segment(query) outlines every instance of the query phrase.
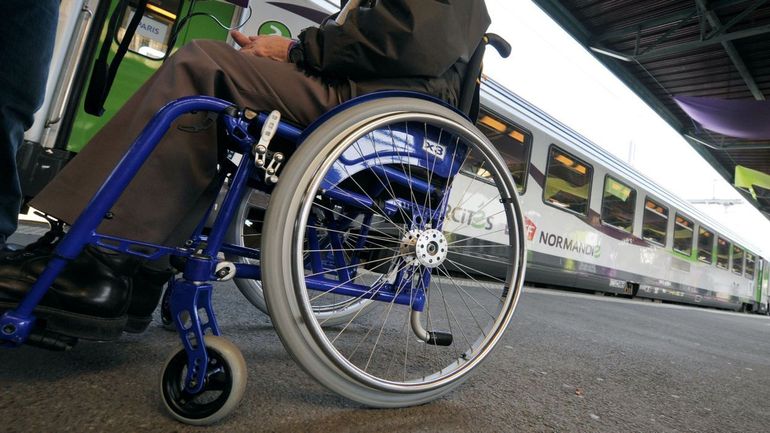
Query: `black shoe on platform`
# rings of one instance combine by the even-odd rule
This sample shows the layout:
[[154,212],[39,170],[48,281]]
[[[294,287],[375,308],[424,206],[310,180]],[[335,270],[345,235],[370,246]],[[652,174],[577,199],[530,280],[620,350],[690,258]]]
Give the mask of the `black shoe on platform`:
[[[125,276],[135,272],[138,262],[130,257],[102,253],[88,246],[81,255],[67,265],[54,282],[35,310],[36,326],[29,342],[37,341],[33,334],[45,335],[49,339],[55,339],[57,335],[94,340],[114,340],[120,336],[127,322],[127,312],[131,298],[131,280]],[[52,256],[52,245],[44,246],[40,244],[17,253],[0,258],[0,312],[16,307],[32,286]]]

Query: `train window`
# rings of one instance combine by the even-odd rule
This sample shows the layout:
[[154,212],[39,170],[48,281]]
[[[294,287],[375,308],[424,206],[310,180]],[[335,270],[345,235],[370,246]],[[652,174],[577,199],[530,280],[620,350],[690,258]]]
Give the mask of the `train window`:
[[543,196],[545,202],[568,211],[587,216],[589,206],[590,190],[593,168],[575,157],[552,146],[549,153]]
[[645,239],[661,246],[665,245],[665,241],[667,233],[668,215],[668,209],[661,205],[651,199],[647,198],[645,202],[645,209],[643,217],[642,236]]
[[734,245],[732,249],[732,271],[737,274],[741,275],[743,272],[744,251],[740,246]]
[[702,227],[699,227],[698,242],[698,260],[710,264],[712,263],[713,259],[714,234],[710,231]]
[[755,263],[755,256],[752,254],[747,252],[745,257],[745,276],[750,279],[754,279]]
[[625,231],[631,233],[633,228],[633,222],[635,210],[636,191],[619,181],[609,176],[606,176],[602,201],[601,218],[603,223]]
[[722,269],[728,270],[729,266],[729,256],[730,246],[729,242],[721,237],[717,237],[717,251],[716,266]]
[[[166,54],[174,25],[181,10],[181,0],[151,0],[129,45],[129,50],[145,57],[155,60],[162,59]],[[131,1],[116,35],[117,42],[122,39],[135,11],[135,1]]]
[[681,253],[687,256],[690,256],[692,252],[692,246],[694,234],[694,230],[693,229],[694,225],[692,221],[682,216],[678,213],[676,213],[676,217],[674,231],[673,247],[674,251]]
[[[532,134],[525,129],[515,125],[483,109],[477,125],[500,153],[504,160],[515,182],[518,192],[524,194],[528,172],[530,152],[532,145]],[[482,168],[471,165],[477,176],[487,171]],[[472,165],[474,155],[470,155]]]

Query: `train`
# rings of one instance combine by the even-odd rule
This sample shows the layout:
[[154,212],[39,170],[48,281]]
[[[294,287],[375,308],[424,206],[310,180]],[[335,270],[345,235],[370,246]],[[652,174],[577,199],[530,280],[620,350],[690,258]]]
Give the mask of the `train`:
[[[526,277],[527,283],[726,309],[770,313],[770,264],[757,246],[735,234],[573,130],[487,76],[481,87],[481,110],[477,125],[504,157],[519,190],[524,216],[528,254]],[[327,0],[251,0],[247,9],[225,1],[151,0],[105,104],[107,114],[99,118],[84,113],[82,107],[91,69],[104,38],[119,40],[133,13],[131,1],[115,36],[103,34],[104,23],[120,2],[116,0],[62,0],[62,11],[46,101],[20,152],[22,186],[27,196],[33,196],[95,133],[161,63],[165,54],[194,37],[227,40],[227,29],[236,27],[248,34],[279,34],[290,38],[335,10],[340,3]],[[506,232],[505,224],[471,205],[484,199],[450,206],[445,227],[450,236],[474,236],[492,241]],[[458,262],[480,260],[494,275],[496,262],[501,265],[506,258],[492,248],[475,250],[474,256],[457,257]],[[464,174],[482,179],[485,175],[483,166]],[[476,193],[483,198],[483,187]]]
[[[770,270],[768,260],[757,253],[758,247],[743,239],[597,145],[493,80],[487,78],[482,84],[481,113],[477,124],[506,160],[519,190],[524,215],[528,255],[526,279],[529,284],[553,286],[724,309],[769,313]],[[468,208],[450,210],[449,218],[454,224],[490,234],[489,240],[502,230],[493,220]]]

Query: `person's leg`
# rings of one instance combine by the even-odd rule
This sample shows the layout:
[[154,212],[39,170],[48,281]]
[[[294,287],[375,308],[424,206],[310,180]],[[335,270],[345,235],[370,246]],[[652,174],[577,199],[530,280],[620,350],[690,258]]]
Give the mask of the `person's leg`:
[[16,163],[16,153],[23,140],[24,131],[33,124],[33,116],[43,101],[50,60],[52,55],[58,18],[59,0],[3,0],[4,23],[0,28],[0,250],[8,237],[16,230],[18,215],[22,199]]
[[[34,207],[71,224],[131,143],[154,113],[170,100],[189,95],[206,95],[215,96],[255,110],[280,110],[284,118],[299,124],[307,124],[346,98],[338,90],[304,74],[293,65],[242,54],[224,43],[209,41],[193,41],[170,58],[161,68],[45,189],[32,203]],[[162,244],[193,207],[215,174],[217,162],[216,129],[214,124],[193,133],[180,130],[178,125],[203,125],[202,116],[184,116],[167,134],[113,209],[113,218],[104,222],[98,230],[103,233]]]

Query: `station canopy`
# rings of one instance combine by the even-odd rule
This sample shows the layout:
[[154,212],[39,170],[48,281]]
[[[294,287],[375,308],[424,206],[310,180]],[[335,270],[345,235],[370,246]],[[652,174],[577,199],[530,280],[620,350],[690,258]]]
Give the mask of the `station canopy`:
[[532,0],[636,93],[676,130],[728,181],[770,219],[770,101],[765,101],[770,95],[770,0]]

